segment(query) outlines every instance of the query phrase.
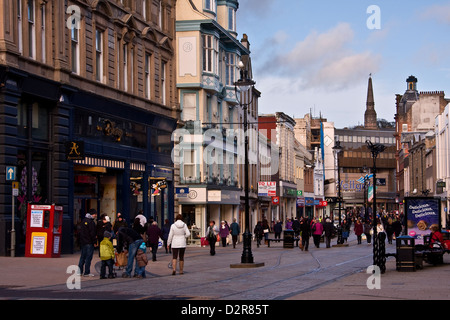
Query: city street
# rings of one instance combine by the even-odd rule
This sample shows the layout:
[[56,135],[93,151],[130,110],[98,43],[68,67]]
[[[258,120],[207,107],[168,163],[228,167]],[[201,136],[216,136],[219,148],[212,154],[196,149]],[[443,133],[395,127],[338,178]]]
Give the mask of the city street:
[[[428,300],[449,299],[448,281],[441,281],[450,275],[450,255],[445,255],[443,265],[435,266],[424,264],[424,268],[415,272],[396,272],[394,258],[388,258],[386,273],[381,276],[380,289],[369,290],[366,283],[371,275],[366,273],[367,267],[372,264],[372,247],[363,241],[362,245],[357,245],[354,236],[349,238],[349,247],[334,247],[326,249],[323,242],[318,250],[311,244],[308,253],[297,248],[284,250],[282,243],[272,243],[270,248],[264,245],[259,248],[253,243],[253,251],[255,262],[263,262],[265,266],[258,268],[230,268],[231,264],[239,263],[242,250],[240,243],[235,250],[230,246],[225,248],[217,247],[216,256],[210,256],[208,247],[189,247],[185,255],[185,274],[172,276],[169,267],[171,256],[162,250],[158,254],[158,262],[149,261],[146,279],[125,279],[121,277],[122,271],[118,270],[116,279],[99,280],[100,262],[96,251],[94,256],[92,272],[96,276],[91,278],[81,277],[81,289],[69,289],[66,282],[74,273],[67,273],[67,267],[78,264],[79,254],[67,255],[55,259],[19,258],[0,257],[0,266],[3,276],[0,281],[0,299],[9,300],[85,299],[90,300],[176,300],[227,301],[312,300],[376,300],[380,299],[399,300]],[[395,245],[386,245],[386,253],[395,253]]]

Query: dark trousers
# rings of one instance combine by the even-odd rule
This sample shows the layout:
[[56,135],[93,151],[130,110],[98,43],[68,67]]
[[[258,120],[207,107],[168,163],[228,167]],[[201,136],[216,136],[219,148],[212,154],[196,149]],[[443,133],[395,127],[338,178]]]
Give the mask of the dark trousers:
[[309,236],[302,236],[302,244],[305,251],[308,251],[309,243]]
[[158,248],[158,243],[156,244],[150,244],[150,246],[152,250],[152,261],[156,261],[156,256]]
[[210,247],[210,255],[215,255],[215,250],[216,238],[208,238],[208,240]]
[[108,267],[108,271],[109,277],[113,277],[113,269],[114,261],[113,259],[110,259],[106,260],[102,260],[101,263],[101,271],[100,276],[101,278],[105,278],[106,276],[106,267]]
[[232,235],[233,248],[237,247],[236,246],[238,235]]

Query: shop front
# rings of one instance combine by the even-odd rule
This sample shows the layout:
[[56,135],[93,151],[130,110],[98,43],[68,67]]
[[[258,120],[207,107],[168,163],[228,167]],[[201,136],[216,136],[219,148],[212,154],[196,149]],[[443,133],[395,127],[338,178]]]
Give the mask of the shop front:
[[205,234],[206,230],[209,225],[209,221],[213,220],[218,227],[221,221],[226,221],[230,226],[233,221],[236,218],[242,229],[242,220],[239,214],[240,200],[240,191],[222,189],[220,190],[209,189],[206,187],[198,186],[200,187],[189,187],[181,188],[184,192],[177,192],[178,203],[184,220],[191,231],[192,236],[187,243],[194,245],[200,245],[200,240]]

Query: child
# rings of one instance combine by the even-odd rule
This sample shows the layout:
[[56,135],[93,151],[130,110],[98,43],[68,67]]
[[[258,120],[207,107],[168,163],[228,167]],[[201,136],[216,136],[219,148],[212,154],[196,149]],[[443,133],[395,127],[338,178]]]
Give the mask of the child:
[[146,245],[145,241],[143,242],[142,242],[138,250],[137,249],[136,258],[137,266],[136,271],[138,279],[139,278],[144,278],[146,277],[145,272],[145,268],[148,263],[148,259],[146,253]]
[[110,232],[106,231],[104,233],[104,239],[101,241],[100,246],[100,250],[101,268],[100,279],[106,279],[106,268],[108,265],[108,269],[109,273],[108,278],[115,278],[113,271],[114,260],[115,256],[114,249],[113,245],[110,239],[111,239],[112,235]]

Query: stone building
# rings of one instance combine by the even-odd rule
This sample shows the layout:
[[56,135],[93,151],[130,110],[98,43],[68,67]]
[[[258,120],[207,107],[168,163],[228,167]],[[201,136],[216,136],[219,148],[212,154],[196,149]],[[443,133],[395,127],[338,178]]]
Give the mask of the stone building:
[[[173,172],[171,135],[176,126],[179,115],[179,106],[175,78],[175,0],[99,0],[95,1],[79,0],[58,1],[19,0],[15,1],[0,1],[0,89],[0,206],[5,209],[0,212],[0,254],[6,254],[11,223],[11,185],[4,180],[5,165],[17,167],[20,192],[14,203],[19,212],[15,221],[19,247],[23,249],[27,202],[58,204],[64,208],[62,252],[70,252],[77,248],[76,226],[88,210],[96,209],[99,214],[106,214],[114,221],[119,211],[129,223],[141,210],[147,217],[152,216],[160,223],[166,219],[173,220]],[[76,144],[78,153],[75,159],[66,146]]]

